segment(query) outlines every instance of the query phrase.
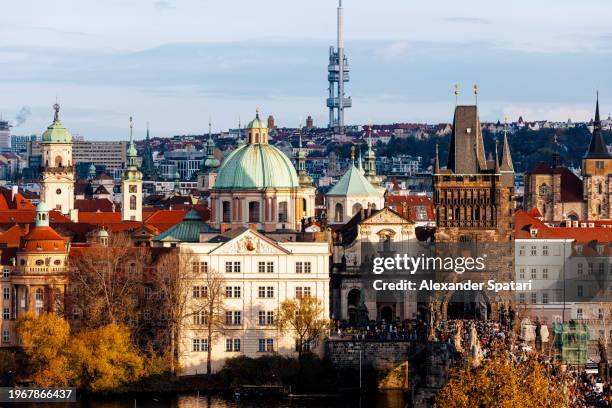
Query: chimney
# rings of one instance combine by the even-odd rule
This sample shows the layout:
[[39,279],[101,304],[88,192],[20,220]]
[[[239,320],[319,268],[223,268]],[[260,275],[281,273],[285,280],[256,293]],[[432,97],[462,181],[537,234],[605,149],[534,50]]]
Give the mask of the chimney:
[[11,201],[15,201],[15,197],[18,192],[18,185],[14,185],[13,184],[12,189]]

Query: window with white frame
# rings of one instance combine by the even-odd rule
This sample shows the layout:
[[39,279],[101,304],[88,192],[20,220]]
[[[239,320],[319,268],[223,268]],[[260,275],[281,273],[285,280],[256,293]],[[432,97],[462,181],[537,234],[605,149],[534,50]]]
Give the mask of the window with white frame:
[[577,296],[579,297],[583,297],[584,295],[584,290],[582,285],[577,285]]
[[198,261],[194,261],[193,263],[192,261],[192,267],[193,273],[207,273],[208,271],[208,262],[203,261],[199,262]]
[[10,318],[10,309],[8,307],[4,307],[6,308],[3,308],[3,320],[9,320]]
[[536,268],[532,268],[530,272],[530,278],[532,279],[536,279],[537,277],[537,270]]
[[208,290],[207,286],[206,286],[196,285],[198,286],[193,286],[192,291],[192,297],[195,298],[207,298],[208,296]]
[[524,256],[525,254],[525,246],[521,245],[519,248],[519,256]]
[[577,265],[577,274],[579,275],[583,275],[583,264],[579,262]]
[[531,256],[537,256],[537,248],[534,244],[532,247],[531,245]]
[[274,350],[274,339],[270,338],[260,338],[262,339],[258,339],[258,351],[261,352],[273,352]]
[[2,338],[2,342],[5,343],[5,344],[10,342],[10,333],[8,329],[4,329],[3,332]]
[[192,351],[195,352],[203,352],[208,351],[208,339],[202,338],[196,338],[192,339]]
[[5,267],[3,270],[3,277],[6,278],[10,277],[10,269]]
[[525,304],[525,293],[520,293],[519,296],[519,303],[521,304]]
[[549,301],[548,294],[548,293],[542,293],[542,304],[548,304],[548,299]]
[[531,293],[531,304],[536,304],[537,302],[537,294],[535,293]]
[[542,248],[542,255],[544,256],[548,256],[549,254],[549,247],[546,245],[545,244]]
[[205,311],[203,310],[199,310],[201,311],[196,311],[193,315],[193,324],[196,325],[206,325],[208,324],[207,315]]
[[542,279],[549,279],[549,272],[548,268],[543,268],[542,271]]
[[238,338],[229,338],[227,339],[226,340],[226,347],[225,351],[228,352],[240,352],[241,350],[241,340]]
[[576,318],[580,320],[583,319],[583,309],[581,308],[577,308],[576,311]]
[[10,299],[10,288],[6,287],[4,288],[3,289],[3,299],[8,300]]
[[241,311],[226,311],[225,314],[225,324],[228,325],[241,325]]
[[305,297],[310,297],[311,295],[311,288],[307,286],[299,286],[295,288],[295,296],[297,299]]
[[241,271],[241,265],[240,261],[226,261],[225,264],[225,272],[228,273],[240,273]]
[[226,286],[225,290],[225,294],[226,298],[241,298],[241,287],[239,286]]
[[519,279],[525,279],[525,270],[524,268],[520,268],[519,271]]
[[267,326],[274,325],[274,312],[272,311],[259,311],[258,314],[258,321],[259,325],[263,326]]
[[307,262],[296,262],[296,273],[311,273],[311,262],[309,261],[305,261]]

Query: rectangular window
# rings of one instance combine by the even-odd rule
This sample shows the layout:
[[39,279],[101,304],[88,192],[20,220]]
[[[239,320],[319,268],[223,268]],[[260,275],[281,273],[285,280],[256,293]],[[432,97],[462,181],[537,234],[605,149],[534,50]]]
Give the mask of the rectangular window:
[[233,262],[229,261],[226,261],[225,264],[225,272],[228,273],[232,273],[233,271]]
[[206,262],[201,262],[196,261],[192,262],[192,269],[194,274],[201,273],[207,273],[208,271],[208,263]]
[[266,265],[266,272],[269,273],[274,273],[274,263],[272,262],[267,262]]
[[267,286],[266,289],[266,297],[269,298],[274,298],[274,287],[272,286]]
[[581,308],[577,308],[576,312],[577,319],[583,319],[583,309]]
[[226,352],[240,352],[241,348],[241,340],[239,339],[226,339]]
[[10,277],[10,269],[6,268],[4,268],[3,271],[3,277],[6,278]]
[[205,325],[208,323],[205,311],[199,311],[193,314],[193,324],[196,325]]
[[542,273],[542,279],[549,279],[549,273],[548,268],[543,268]]
[[192,293],[192,297],[195,298],[207,298],[208,294],[208,290],[207,286],[193,286]]
[[604,273],[604,265],[603,263],[599,263],[598,266],[598,273],[599,275],[603,275]]
[[310,297],[311,295],[311,288],[309,287],[304,287],[298,286],[300,287],[296,287],[295,292],[296,293],[295,297],[299,299],[299,298],[306,297]]
[[537,254],[537,247],[535,246],[531,246],[531,256],[536,256]]
[[6,287],[4,288],[3,289],[3,299],[7,300],[10,299],[10,288]]
[[2,342],[5,343],[9,343],[10,339],[10,333],[8,329],[4,329],[6,330],[3,330]]
[[604,310],[601,308],[599,308],[598,311],[598,318],[599,320],[603,320],[604,318]]
[[544,256],[548,256],[549,252],[549,249],[547,245],[544,245],[542,251],[542,255]]
[[537,269],[533,268],[532,268],[530,272],[530,275],[531,279],[536,279],[537,277]]
[[519,296],[519,303],[521,304],[525,304],[525,293],[520,293]]
[[227,286],[225,292],[226,297],[229,298],[240,298],[241,296],[241,287],[239,286]]
[[584,293],[583,286],[581,285],[577,285],[577,296],[579,297],[583,297],[584,295],[583,291]]
[[239,311],[226,311],[225,314],[225,319],[226,325],[240,325],[241,323],[241,312]]
[[520,246],[519,249],[519,256],[524,256],[525,254],[525,246]]
[[583,273],[583,265],[582,263],[578,263],[577,266],[577,273],[578,275],[582,275]]
[[265,298],[266,291],[264,286],[259,286],[258,289],[258,297],[261,298]]
[[266,269],[265,268],[265,262],[261,261],[259,262],[258,263],[258,272],[261,273],[265,273]]
[[542,293],[542,304],[548,304],[548,293]]
[[259,325],[274,325],[274,312],[272,311],[259,311],[258,314],[258,321]]
[[525,279],[525,269],[523,268],[522,267],[519,271],[519,279]]
[[274,350],[274,340],[270,338],[261,338],[263,339],[258,339],[258,351],[261,352],[273,352]]
[[240,273],[241,271],[241,263],[239,261],[235,261],[233,264],[233,272],[236,273]]
[[296,262],[296,273],[311,273],[311,262]]
[[536,304],[537,302],[537,294],[535,293],[531,293],[531,304]]
[[144,298],[146,299],[150,299],[151,295],[151,288],[147,286],[145,286],[144,289]]
[[258,289],[258,298],[274,298],[274,287],[272,286],[259,286]]
[[208,351],[208,339],[204,339],[196,338],[192,340],[192,351],[197,352],[203,352]]
[[3,310],[3,320],[9,320],[10,318],[10,309],[7,307],[6,306]]

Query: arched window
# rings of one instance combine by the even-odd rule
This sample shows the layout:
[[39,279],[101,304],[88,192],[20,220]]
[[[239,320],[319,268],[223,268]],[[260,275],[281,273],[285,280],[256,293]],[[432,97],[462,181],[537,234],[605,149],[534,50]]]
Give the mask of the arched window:
[[222,222],[227,223],[231,222],[231,203],[228,201],[223,201],[222,204]]
[[62,157],[58,155],[57,157],[56,155],[55,162],[55,167],[62,167]]
[[137,199],[135,195],[131,195],[130,198],[130,210],[136,210],[137,208]]
[[305,216],[307,212],[307,202],[306,198],[302,198],[302,207],[303,215]]
[[287,222],[288,216],[288,203],[285,201],[283,201],[278,203],[278,221],[281,222]]
[[254,223],[260,222],[260,203],[255,201],[251,201],[250,203],[249,201],[249,222]]
[[352,210],[352,214],[355,215],[362,209],[362,205],[359,203],[357,203],[353,205]]
[[340,202],[335,205],[334,222],[338,223],[342,223],[343,221],[343,206]]
[[37,288],[35,292],[35,300],[40,301],[44,300],[43,299],[43,290],[41,288]]

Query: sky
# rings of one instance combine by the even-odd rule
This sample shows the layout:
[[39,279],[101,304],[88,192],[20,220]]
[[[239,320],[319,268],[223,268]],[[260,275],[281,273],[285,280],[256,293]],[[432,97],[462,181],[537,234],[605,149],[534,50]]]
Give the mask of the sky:
[[[128,116],[134,116],[136,138],[144,137],[147,121],[153,137],[207,132],[209,118],[214,131],[226,130],[251,120],[258,106],[263,115],[273,114],[279,126],[295,126],[310,114],[318,126],[326,126],[327,65],[329,48],[336,40],[336,2],[332,0],[287,1],[283,0],[103,0],[23,0],[3,3],[0,37],[0,114],[14,123],[13,134],[40,134],[53,118],[52,104],[60,102],[62,121],[71,132],[94,140],[119,140],[128,137]],[[612,110],[612,10],[608,0],[515,0],[506,3],[487,0],[378,0],[344,0],[346,53],[352,71],[346,91],[353,99],[353,108],[346,110],[346,123],[451,122],[454,105],[453,83],[460,84],[459,103],[474,104],[473,83],[478,83],[481,120],[516,120],[520,115],[526,120],[588,120],[593,116],[595,93],[599,89],[603,116]]]

